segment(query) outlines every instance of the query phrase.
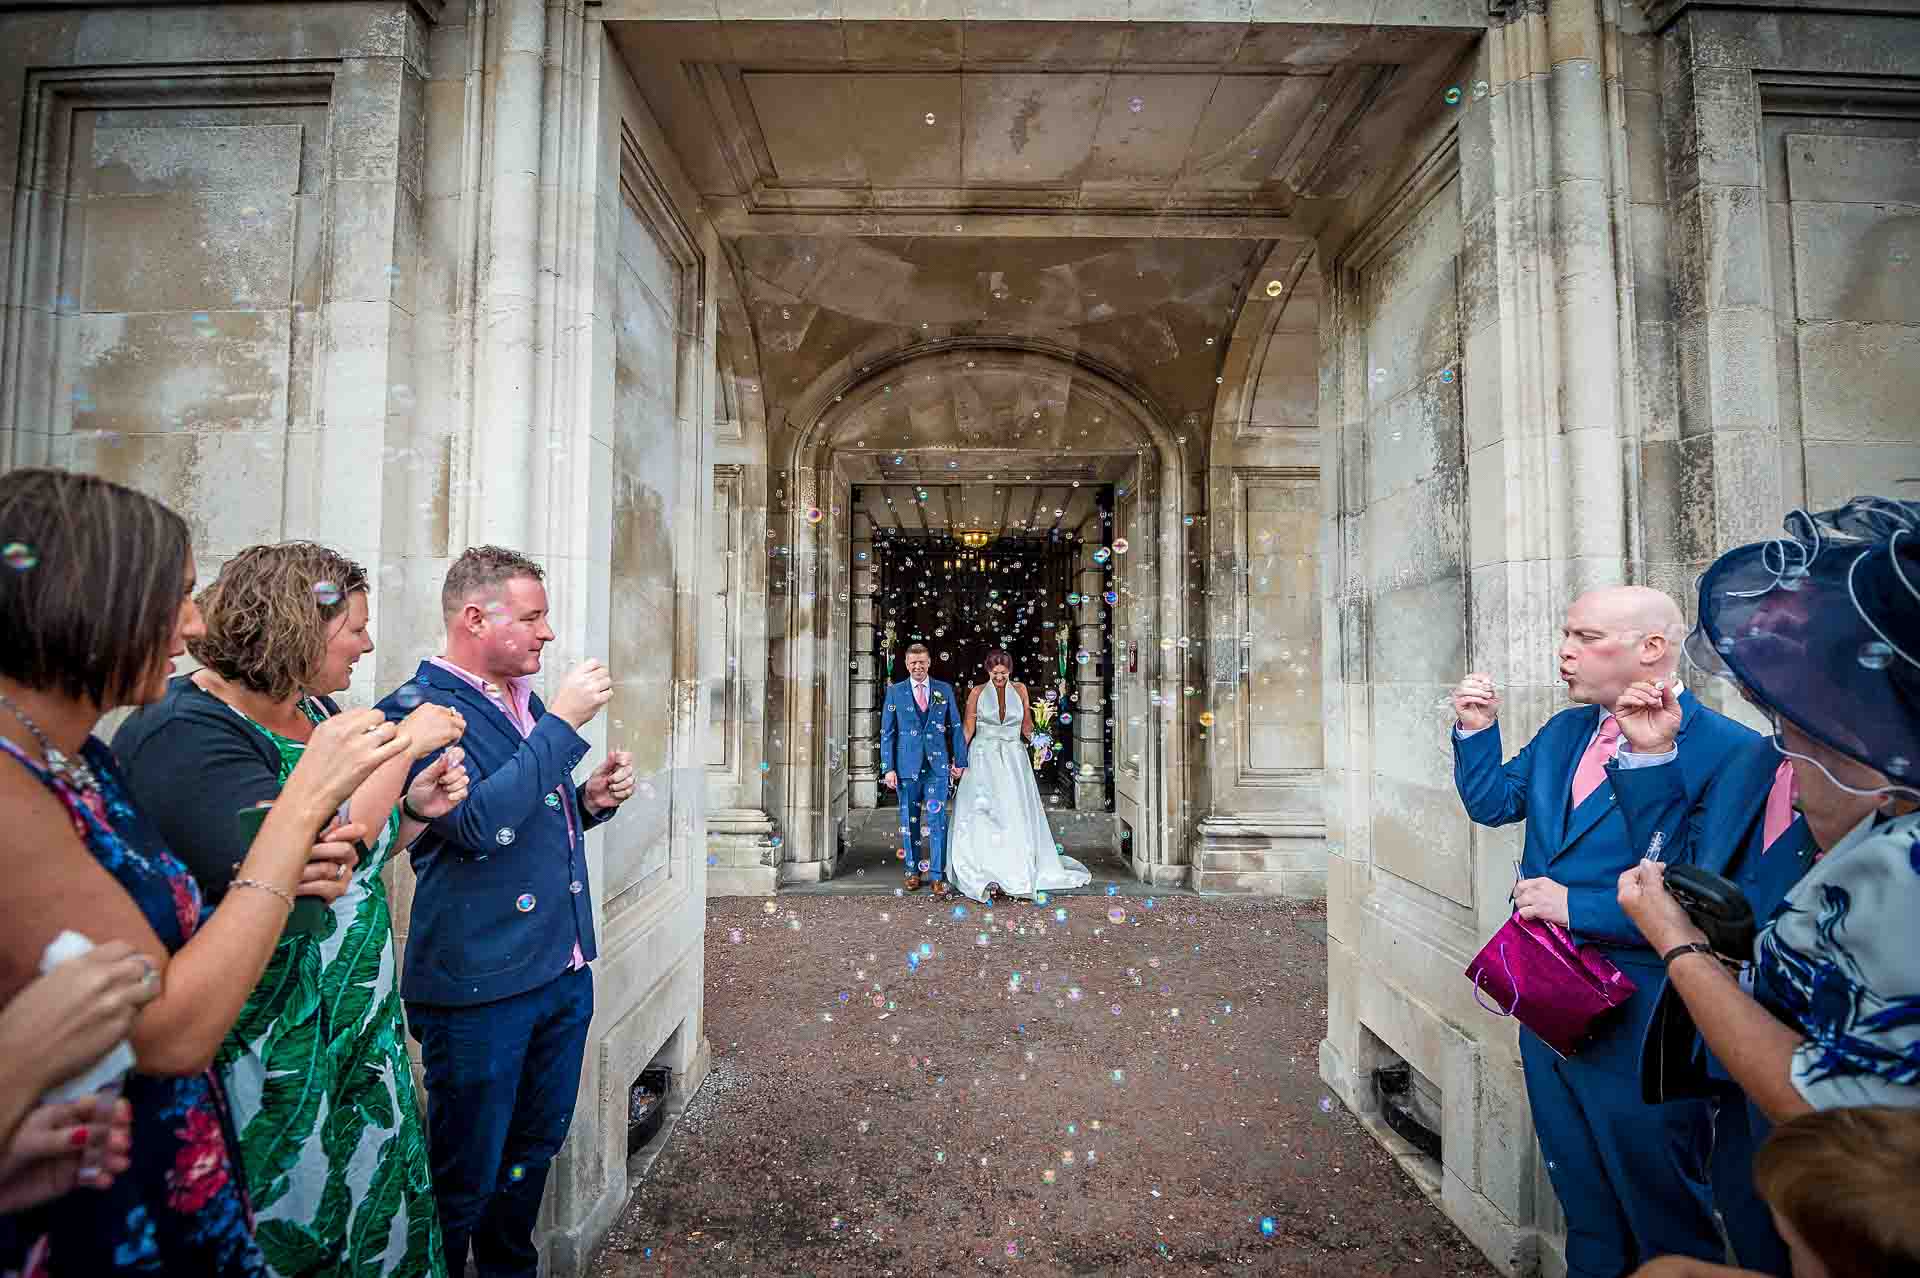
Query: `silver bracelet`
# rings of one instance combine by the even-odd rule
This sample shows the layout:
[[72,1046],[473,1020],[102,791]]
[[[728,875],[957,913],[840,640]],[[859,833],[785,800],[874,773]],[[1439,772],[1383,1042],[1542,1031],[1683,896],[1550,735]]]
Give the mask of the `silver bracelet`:
[[230,881],[229,888],[253,888],[271,893],[283,900],[290,912],[295,908],[295,902],[293,896],[285,890],[266,882],[249,878],[237,878]]

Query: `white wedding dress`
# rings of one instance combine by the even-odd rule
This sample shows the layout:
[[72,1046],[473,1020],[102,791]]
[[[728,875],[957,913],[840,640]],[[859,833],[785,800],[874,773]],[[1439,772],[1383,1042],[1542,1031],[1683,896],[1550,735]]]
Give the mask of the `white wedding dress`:
[[1004,691],[1005,715],[992,683],[983,686],[976,705],[975,734],[969,746],[967,769],[952,800],[946,874],[953,886],[969,898],[984,902],[990,883],[1012,896],[1083,887],[1091,881],[1090,871],[1078,861],[1058,854],[1021,733],[1025,710],[1019,693],[1010,683]]

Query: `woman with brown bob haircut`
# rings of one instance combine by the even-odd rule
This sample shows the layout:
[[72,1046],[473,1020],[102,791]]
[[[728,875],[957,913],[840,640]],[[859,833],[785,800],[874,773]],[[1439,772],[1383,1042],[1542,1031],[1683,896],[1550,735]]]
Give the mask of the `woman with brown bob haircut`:
[[[337,1275],[444,1274],[445,1266],[397,988],[390,908],[382,869],[434,818],[449,812],[466,794],[458,713],[423,703],[400,726],[409,744],[355,791],[343,816],[371,833],[358,858],[328,867],[345,891],[294,921],[220,1052],[219,1062],[231,1086],[245,1178],[259,1214],[259,1244],[272,1274],[301,1275],[324,1263]],[[246,548],[229,561],[199,599],[205,630],[188,644],[204,668],[173,680],[164,698],[130,718],[114,739],[133,787],[165,836],[224,828],[229,838],[202,840],[190,868],[210,895],[226,890],[234,846],[244,837],[235,812],[278,800],[310,742],[340,711],[332,696],[348,688],[356,662],[370,651],[367,575],[360,565],[321,544],[292,542]],[[408,785],[411,764],[451,746]]]
[[200,633],[189,531],[180,516],[142,493],[93,477],[41,468],[0,474],[0,755],[0,802],[9,817],[0,829],[0,870],[9,886],[0,938],[0,998],[10,998],[33,977],[49,941],[69,929],[97,943],[124,941],[149,964],[157,994],[135,1018],[129,1039],[139,1064],[120,1084],[132,1112],[131,1166],[100,1192],[68,1194],[30,1212],[0,1218],[0,1271],[24,1266],[55,1276],[141,1271],[218,1276],[265,1274],[237,1164],[227,1096],[209,1065],[274,951],[310,859],[344,854],[361,829],[333,824],[336,810],[369,776],[407,749],[406,736],[372,710],[343,715],[319,731],[254,838],[236,849],[239,864],[226,898],[213,909],[129,793],[116,758],[91,732],[104,712],[162,696],[172,661]]

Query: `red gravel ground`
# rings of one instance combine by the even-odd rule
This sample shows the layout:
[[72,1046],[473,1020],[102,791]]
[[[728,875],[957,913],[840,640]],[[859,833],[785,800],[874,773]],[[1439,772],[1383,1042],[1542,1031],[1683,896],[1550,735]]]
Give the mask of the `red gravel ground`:
[[1325,1020],[1324,913],[1272,900],[1082,895],[953,917],[924,894],[721,899],[708,903],[706,1031],[714,1053],[712,1071],[595,1262],[593,1273],[611,1278],[663,1275],[1215,1274],[1490,1275],[1496,1272],[1414,1187],[1316,1077]]

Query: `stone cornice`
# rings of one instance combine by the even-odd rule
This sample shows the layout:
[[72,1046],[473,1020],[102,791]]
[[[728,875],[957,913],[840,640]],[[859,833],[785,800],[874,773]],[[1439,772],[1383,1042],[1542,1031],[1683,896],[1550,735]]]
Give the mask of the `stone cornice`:
[[[0,13],[39,10],[64,10],[90,8],[222,7],[209,0],[0,0]],[[444,13],[446,0],[403,0],[430,22],[437,24]],[[308,3],[344,3],[350,0],[307,0]]]
[[[1651,31],[1660,31],[1689,9],[1707,9],[1758,12],[1786,12],[1840,16],[1916,16],[1915,0],[1628,0],[1644,13]],[[1529,2],[1522,0],[1489,0],[1490,13]]]

